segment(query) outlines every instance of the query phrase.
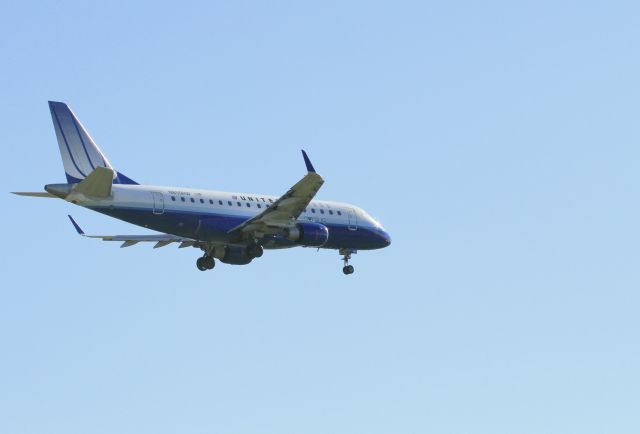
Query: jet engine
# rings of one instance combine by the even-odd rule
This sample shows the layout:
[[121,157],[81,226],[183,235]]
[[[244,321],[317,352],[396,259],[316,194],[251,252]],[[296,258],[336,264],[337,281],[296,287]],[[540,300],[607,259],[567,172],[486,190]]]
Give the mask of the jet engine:
[[222,247],[217,247],[213,253],[214,257],[218,258],[222,262],[227,264],[238,265],[244,265],[248,264],[252,261],[254,257],[250,256],[248,252],[247,248],[238,246],[226,246]]
[[299,223],[292,227],[285,229],[284,234],[286,239],[295,242],[304,246],[315,247],[321,247],[329,240],[329,230],[325,225],[318,223],[306,222],[304,223]]

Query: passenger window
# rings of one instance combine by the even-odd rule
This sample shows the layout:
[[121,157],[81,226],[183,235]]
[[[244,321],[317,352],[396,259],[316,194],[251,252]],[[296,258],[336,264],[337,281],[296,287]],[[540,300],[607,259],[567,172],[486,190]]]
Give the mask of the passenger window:
[[201,197],[200,202],[202,204],[204,204],[204,201]]
[[252,206],[251,205],[251,204],[247,202],[246,205],[248,207]]
[[181,197],[181,201],[184,202],[185,202],[185,197]]
[[242,206],[240,202],[237,202],[237,204],[240,208]]
[[329,214],[332,215],[333,215],[333,211],[331,210],[329,210]]
[[211,204],[213,204],[213,200],[210,199],[209,202]]
[[323,214],[324,214],[324,210],[322,209],[320,209],[320,213]]
[[261,208],[261,204],[258,203],[257,206],[259,208]]
[[314,208],[312,208],[311,211],[313,213],[315,213],[316,212]]
[[195,202],[194,198],[190,198],[190,200],[192,203],[196,203]]
[[232,206],[232,202],[230,201],[228,201],[228,205],[231,206]]
[[223,205],[223,201],[221,200],[217,201],[219,202],[219,205]]
[[342,215],[341,211],[337,211],[337,213],[340,217]]

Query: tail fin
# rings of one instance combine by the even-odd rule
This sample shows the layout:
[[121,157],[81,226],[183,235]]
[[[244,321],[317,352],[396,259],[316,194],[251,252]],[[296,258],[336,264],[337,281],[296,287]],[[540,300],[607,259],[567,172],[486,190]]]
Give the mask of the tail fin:
[[49,101],[49,106],[68,183],[79,183],[98,167],[103,167],[113,170],[114,174],[113,183],[118,184],[137,184],[137,183],[114,169],[80,122],[71,110],[65,103]]

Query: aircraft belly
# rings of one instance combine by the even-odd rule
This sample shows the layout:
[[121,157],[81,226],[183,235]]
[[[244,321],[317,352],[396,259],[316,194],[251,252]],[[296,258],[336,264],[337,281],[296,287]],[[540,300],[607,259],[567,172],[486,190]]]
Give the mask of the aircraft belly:
[[[169,210],[160,215],[154,214],[151,209],[105,207],[91,207],[93,210],[130,223],[156,231],[204,241],[236,243],[242,241],[232,238],[227,231],[241,223],[247,218],[242,216],[234,216],[191,213],[180,213]],[[346,225],[334,225],[328,224],[329,234],[329,239],[321,248],[329,249],[350,248],[364,250],[380,248],[375,242],[375,230],[359,226],[357,230],[350,230]],[[300,245],[280,237],[266,237],[264,244],[265,249],[278,249],[295,247]]]

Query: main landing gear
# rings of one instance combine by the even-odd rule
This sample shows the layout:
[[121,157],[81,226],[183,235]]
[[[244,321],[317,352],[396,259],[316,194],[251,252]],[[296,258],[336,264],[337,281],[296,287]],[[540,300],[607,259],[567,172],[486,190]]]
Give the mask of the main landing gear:
[[348,263],[351,258],[351,254],[353,253],[357,253],[357,251],[349,249],[340,249],[339,252],[343,256],[342,260],[344,261],[343,274],[348,275],[353,274],[355,270],[353,266],[348,264]]
[[197,267],[200,271],[204,271],[213,269],[215,266],[215,261],[213,257],[205,254],[205,255],[197,259],[196,263]]
[[260,258],[263,254],[264,250],[262,246],[258,243],[254,243],[247,246],[247,253],[250,257],[255,258]]

